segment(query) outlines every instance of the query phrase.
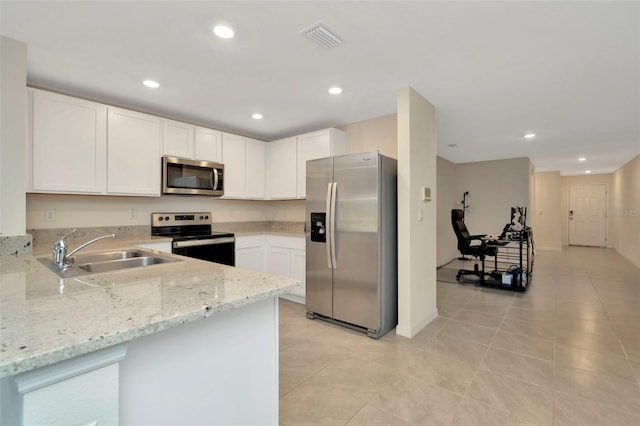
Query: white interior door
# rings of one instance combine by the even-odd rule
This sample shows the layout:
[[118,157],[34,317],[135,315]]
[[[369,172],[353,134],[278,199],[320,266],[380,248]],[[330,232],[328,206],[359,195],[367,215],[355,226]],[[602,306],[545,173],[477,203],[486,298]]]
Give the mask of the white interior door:
[[591,185],[573,185],[569,187],[570,196],[569,205],[569,245],[595,246],[602,247],[606,246],[606,184],[593,184]]

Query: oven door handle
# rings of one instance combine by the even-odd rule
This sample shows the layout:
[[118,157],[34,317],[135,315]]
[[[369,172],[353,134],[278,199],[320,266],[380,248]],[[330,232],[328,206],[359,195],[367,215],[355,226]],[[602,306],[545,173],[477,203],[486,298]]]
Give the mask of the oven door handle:
[[187,241],[183,241],[173,242],[173,248],[181,248],[201,246],[222,244],[233,243],[235,242],[235,238],[231,237],[226,238],[204,239],[199,240]]

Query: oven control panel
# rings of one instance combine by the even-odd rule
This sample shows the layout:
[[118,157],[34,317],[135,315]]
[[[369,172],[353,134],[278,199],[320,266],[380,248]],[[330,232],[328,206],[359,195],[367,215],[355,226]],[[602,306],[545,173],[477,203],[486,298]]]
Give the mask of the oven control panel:
[[212,222],[212,217],[211,212],[201,212],[197,213],[151,213],[151,227],[174,226],[197,225],[210,225]]

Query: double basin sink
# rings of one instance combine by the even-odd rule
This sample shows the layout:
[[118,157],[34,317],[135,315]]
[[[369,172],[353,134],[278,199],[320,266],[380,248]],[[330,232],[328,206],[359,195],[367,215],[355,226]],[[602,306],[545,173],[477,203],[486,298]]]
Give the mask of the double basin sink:
[[70,266],[65,269],[58,268],[52,261],[50,257],[42,257],[37,260],[62,278],[73,277],[97,273],[112,272],[132,268],[168,263],[178,262],[182,260],[171,257],[162,255],[156,252],[139,249],[129,249],[125,250],[106,251],[74,255],[68,258]]

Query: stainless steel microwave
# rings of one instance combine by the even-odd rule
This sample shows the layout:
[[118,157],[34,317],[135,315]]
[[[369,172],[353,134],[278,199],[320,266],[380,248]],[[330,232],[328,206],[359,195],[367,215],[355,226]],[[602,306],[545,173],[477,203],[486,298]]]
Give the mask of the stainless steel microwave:
[[184,195],[215,196],[220,196],[224,195],[224,165],[219,163],[205,161],[191,160],[178,157],[164,156],[162,159],[162,176],[163,194]]

